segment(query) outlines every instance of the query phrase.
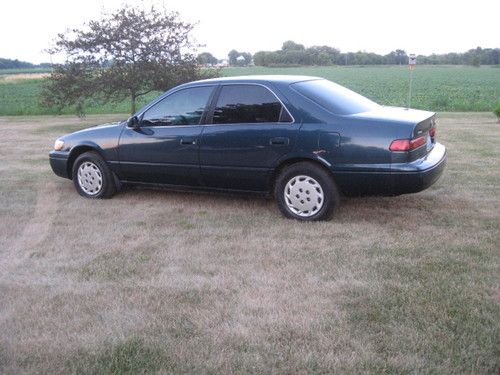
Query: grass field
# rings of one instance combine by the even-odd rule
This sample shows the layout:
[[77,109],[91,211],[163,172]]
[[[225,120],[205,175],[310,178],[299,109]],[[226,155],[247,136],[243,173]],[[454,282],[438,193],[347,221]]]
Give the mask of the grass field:
[[113,119],[113,115],[87,117],[84,121],[69,117],[0,117],[0,168],[0,370],[1,374],[34,373],[40,374],[205,373],[484,373],[499,374],[500,360],[500,128],[492,114],[451,113],[438,115],[438,137],[448,148],[448,166],[441,180],[425,192],[398,197],[344,199],[338,215],[331,222],[303,223],[283,219],[271,200],[138,189],[127,189],[109,201],[87,200],[76,194],[71,181],[58,178],[50,170],[46,156],[55,138],[65,132]]
[[[419,66],[414,72],[412,107],[436,111],[492,111],[496,103],[500,101],[500,68],[487,66],[479,68],[464,66]],[[361,93],[382,104],[404,106],[408,105],[408,92],[409,74],[406,66],[369,66],[365,67],[319,67],[273,68],[254,67],[248,68],[227,68],[222,70],[222,74],[228,76],[258,74],[294,74],[319,76],[332,80]],[[27,115],[54,114],[54,110],[40,107],[38,100],[42,79],[20,79],[16,80],[0,71],[0,115]],[[126,113],[130,107],[128,102],[105,104],[92,103],[87,109],[89,114],[116,113]],[[140,99],[139,106],[145,104],[154,98],[159,93],[152,93]],[[73,109],[66,109],[64,113],[71,114]]]
[[[57,114],[54,109],[43,107],[39,104],[39,96],[41,89],[41,85],[44,79],[40,78],[34,79],[26,78],[26,75],[22,74],[23,77],[19,79],[14,79],[10,76],[0,77],[0,116],[5,115],[40,115]],[[119,103],[112,103],[104,104],[95,102],[86,108],[86,114],[92,114],[121,113],[126,113],[130,108],[130,102],[123,101]],[[160,93],[151,93],[138,99],[138,108],[155,98]],[[73,114],[76,112],[71,108],[67,108],[62,111],[62,114]]]

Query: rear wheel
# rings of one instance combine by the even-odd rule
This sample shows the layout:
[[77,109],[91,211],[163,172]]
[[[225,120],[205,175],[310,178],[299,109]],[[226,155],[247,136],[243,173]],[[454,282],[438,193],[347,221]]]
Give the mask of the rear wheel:
[[98,153],[89,151],[82,154],[76,159],[73,165],[72,176],[75,187],[79,194],[88,198],[108,198],[115,194],[116,188],[114,177],[112,172]]
[[279,175],[276,180],[274,193],[278,206],[283,214],[287,217],[305,221],[326,220],[330,218],[339,203],[339,194],[335,183],[329,173],[319,166],[310,162],[300,162],[286,167]]

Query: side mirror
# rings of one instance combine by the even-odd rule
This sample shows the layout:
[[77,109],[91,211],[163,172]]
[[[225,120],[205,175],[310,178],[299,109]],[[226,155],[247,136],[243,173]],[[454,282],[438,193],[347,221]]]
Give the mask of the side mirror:
[[135,129],[138,129],[140,126],[139,119],[136,117],[138,116],[131,116],[127,121],[127,127]]

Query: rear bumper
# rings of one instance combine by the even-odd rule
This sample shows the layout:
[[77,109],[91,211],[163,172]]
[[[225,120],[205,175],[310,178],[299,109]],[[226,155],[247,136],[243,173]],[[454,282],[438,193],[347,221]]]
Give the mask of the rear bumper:
[[436,182],[443,173],[446,163],[446,149],[442,144],[436,143],[431,152],[425,156],[419,159],[409,163],[401,163],[383,164],[378,166],[379,172],[375,169],[368,171],[332,171],[335,179],[344,194],[349,195],[397,195],[411,193],[415,193],[426,189]]
[[69,152],[53,151],[49,152],[49,161],[52,169],[55,174],[61,177],[70,178],[68,172],[68,162]]
[[446,163],[446,149],[444,145],[437,143],[429,154],[422,158],[410,163],[400,164],[394,164],[392,168],[394,172],[391,172],[392,177],[393,193],[398,194],[415,193],[426,189],[436,182],[443,173]]

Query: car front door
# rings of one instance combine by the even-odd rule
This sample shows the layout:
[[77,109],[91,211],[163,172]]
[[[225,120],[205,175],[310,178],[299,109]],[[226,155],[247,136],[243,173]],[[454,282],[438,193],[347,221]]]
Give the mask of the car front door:
[[253,191],[264,191],[269,188],[270,178],[278,159],[287,153],[293,148],[297,131],[299,124],[295,123],[291,115],[278,98],[269,88],[256,84],[227,84],[220,87],[211,118],[211,123],[203,127],[200,145],[200,166],[204,185],[213,188],[233,189]]
[[125,127],[120,138],[119,149],[120,167],[122,178],[127,181],[178,185],[195,186],[200,184],[200,176],[198,150],[200,137],[205,111],[215,86],[199,86],[176,91],[156,103],[145,111],[139,118],[139,128]]

